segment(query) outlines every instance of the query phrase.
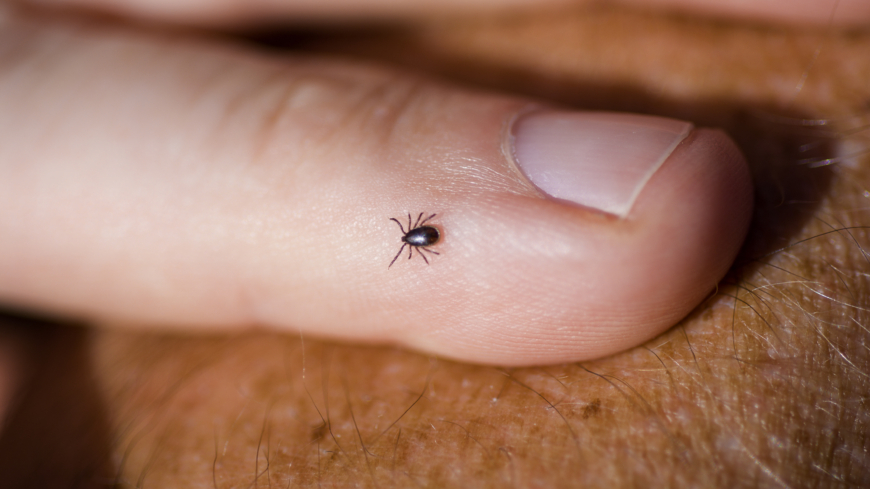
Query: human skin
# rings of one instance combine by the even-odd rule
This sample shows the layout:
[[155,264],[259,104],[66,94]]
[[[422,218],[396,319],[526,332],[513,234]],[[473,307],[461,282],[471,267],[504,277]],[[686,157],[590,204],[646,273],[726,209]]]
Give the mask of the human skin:
[[[868,242],[861,228],[830,232],[865,224],[867,173],[858,163],[863,158],[860,125],[869,67],[861,55],[870,45],[867,35],[700,23],[605,10],[567,16],[433,26],[403,43],[408,53],[381,53],[378,38],[346,47],[324,42],[317,49],[342,50],[400,61],[425,59],[416,66],[479,84],[585,107],[640,111],[684,118],[727,129],[748,156],[758,186],[756,215],[749,243],[720,290],[679,325],[642,346],[602,360],[541,368],[501,369],[434,360],[398,349],[357,347],[268,334],[191,338],[103,329],[83,331],[47,328],[35,349],[51,361],[35,372],[36,386],[21,405],[2,443],[6,472],[33,477],[111,475],[122,484],[161,487],[288,485],[575,486],[579,485],[858,486],[868,483],[866,427],[866,322],[868,265],[860,249]],[[837,151],[858,155],[829,166],[800,165],[798,160],[823,158]],[[66,475],[56,446],[88,446],[75,455]],[[47,400],[85,410],[26,409],[29,401]],[[803,119],[833,120],[832,134],[800,124]],[[28,436],[28,415],[41,427],[40,436]],[[45,465],[55,466],[56,473],[25,470]],[[796,98],[795,89],[805,73],[809,76]],[[823,52],[806,72],[817,47]]]
[[[400,344],[450,359],[509,366],[542,365],[601,357],[643,343],[684,317],[715,288],[739,250],[751,218],[752,188],[748,166],[724,133],[701,128],[686,132],[642,189],[626,215],[609,214],[545,196],[517,168],[510,141],[530,141],[526,129],[554,114],[533,100],[459,88],[372,65],[311,56],[284,57],[179,33],[156,33],[82,17],[64,17],[22,12],[5,23],[6,74],[0,101],[7,109],[1,124],[11,143],[2,147],[0,193],[0,287],[0,300],[7,304],[79,319],[136,327],[209,332],[261,328],[357,342]],[[443,237],[433,248],[432,262],[406,259],[391,265],[402,249],[397,217],[412,227],[411,215],[433,217]],[[592,163],[606,161],[611,174],[628,175],[627,162],[614,154],[626,139],[643,152],[645,138],[621,128]],[[538,131],[526,149],[554,148],[546,140],[553,131]],[[577,169],[577,157],[531,156],[536,162],[566,161]],[[647,166],[664,157],[660,149],[641,157]],[[665,288],[652,278],[665,274],[670,277]],[[562,141],[580,142],[575,128]],[[576,189],[600,173],[578,179]]]

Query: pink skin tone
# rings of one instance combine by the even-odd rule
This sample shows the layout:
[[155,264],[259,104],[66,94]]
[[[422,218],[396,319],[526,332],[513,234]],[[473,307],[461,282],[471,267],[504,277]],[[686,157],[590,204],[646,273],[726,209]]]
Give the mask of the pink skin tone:
[[[287,74],[285,61],[268,59],[244,60],[245,77],[214,77],[212,73],[234,73],[242,60],[222,47],[173,47],[152,64],[113,69],[100,41],[71,37],[60,50],[45,49],[53,65],[23,65],[21,74],[42,69],[45,83],[12,85],[3,102],[47,123],[23,126],[5,119],[18,144],[6,147],[0,220],[9,239],[0,243],[1,295],[6,301],[80,318],[141,326],[236,329],[257,326],[345,340],[401,344],[439,355],[479,363],[530,365],[601,357],[639,344],[674,324],[711,292],[734,258],[748,226],[752,199],[749,175],[741,156],[723,133],[695,129],[669,155],[657,146],[648,158],[655,171],[623,218],[548,197],[526,180],[503,150],[508,124],[530,105],[524,100],[483,96],[436,85],[412,84],[414,99],[361,99],[386,82],[402,94],[392,72],[315,63],[297,65]],[[420,260],[386,268],[402,237],[389,218],[426,211],[439,214],[434,223],[444,232],[431,267]],[[114,49],[134,57],[151,55],[153,48],[144,41],[117,39]],[[177,67],[196,58],[200,71],[179,78]],[[222,118],[234,100],[251,97],[231,118]],[[65,100],[62,86],[78,86],[79,99]],[[607,144],[632,145],[630,133]],[[93,72],[104,73],[101,85],[89,83]],[[88,120],[88,137],[74,130]],[[108,148],[88,142],[112,140]],[[164,123],[162,113],[179,114]]]

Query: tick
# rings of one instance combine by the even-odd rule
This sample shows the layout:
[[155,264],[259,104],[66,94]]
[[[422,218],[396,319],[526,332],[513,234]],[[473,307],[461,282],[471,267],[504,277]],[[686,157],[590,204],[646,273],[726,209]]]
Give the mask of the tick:
[[421,212],[415,223],[411,226],[411,216],[409,212],[408,217],[408,229],[407,233],[401,223],[396,218],[389,218],[399,226],[403,234],[401,239],[403,243],[399,251],[387,268],[391,267],[402,253],[406,246],[408,246],[409,252],[409,261],[412,257],[415,249],[428,265],[429,263],[427,257],[421,252],[424,251],[435,255],[439,255],[439,253],[428,248],[438,242],[440,238],[440,233],[437,227],[424,225],[437,215],[435,213],[424,219]]

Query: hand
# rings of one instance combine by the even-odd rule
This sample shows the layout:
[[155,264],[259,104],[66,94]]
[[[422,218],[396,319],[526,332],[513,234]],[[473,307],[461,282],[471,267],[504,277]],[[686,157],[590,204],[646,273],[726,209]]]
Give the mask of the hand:
[[[542,436],[549,440],[562,440],[553,448],[566,451],[568,457],[589,460],[596,454],[609,453],[604,449],[625,443],[637,450],[639,445],[632,441],[632,426],[648,423],[650,414],[659,419],[657,436],[646,437],[646,457],[655,454],[667,457],[669,452],[654,449],[659,440],[674,440],[666,436],[675,428],[669,414],[679,407],[689,408],[694,394],[691,372],[684,379],[672,369],[692,367],[690,353],[699,353],[701,365],[716,356],[721,346],[726,354],[739,350],[741,356],[749,353],[757,355],[762,344],[746,343],[745,337],[764,337],[768,330],[753,330],[754,323],[748,323],[742,340],[732,351],[724,340],[731,339],[728,328],[718,328],[716,320],[731,320],[730,308],[724,316],[715,316],[709,319],[697,318],[685,324],[687,329],[678,329],[650,346],[661,355],[663,348],[668,350],[664,363],[657,366],[653,355],[643,358],[640,364],[634,363],[635,368],[630,368],[634,353],[613,358],[606,362],[562,367],[548,372],[556,376],[555,380],[537,379],[534,370],[513,372],[507,377],[497,372],[443,363],[434,378],[433,391],[428,390],[424,403],[431,403],[431,407],[416,406],[401,423],[375,441],[384,426],[378,424],[377,412],[370,403],[365,404],[366,414],[357,413],[365,444],[379,456],[373,460],[372,477],[385,477],[389,472],[387,459],[394,442],[405,460],[419,462],[408,466],[410,470],[421,470],[420,460],[412,457],[413,447],[422,448],[435,441],[457,444],[470,443],[471,449],[456,445],[450,453],[469,453],[471,457],[481,457],[481,463],[493,464],[509,483],[512,477],[528,477],[534,474],[534,460],[557,459],[545,456],[545,449],[531,457],[517,452],[520,440],[527,440],[523,425],[540,422],[543,427]],[[219,465],[216,475],[222,483],[230,477],[236,460],[245,470],[257,458],[243,448],[247,445],[265,447],[261,464],[268,458],[274,466],[276,480],[285,481],[287,475],[297,475],[305,472],[294,472],[282,457],[280,447],[290,443],[300,451],[293,452],[308,458],[296,459],[295,467],[302,463],[309,467],[319,466],[320,456],[325,457],[325,475],[331,474],[333,469],[338,476],[365,475],[365,455],[358,451],[348,452],[360,448],[356,445],[339,450],[331,443],[340,441],[329,436],[328,430],[316,428],[317,415],[305,394],[300,377],[302,347],[292,339],[276,343],[273,338],[246,338],[234,343],[202,343],[197,347],[192,343],[169,339],[145,343],[141,337],[109,334],[96,344],[97,362],[101,388],[105,388],[112,399],[117,401],[110,410],[110,424],[129,418],[131,412],[143,414],[152,421],[136,416],[140,421],[129,435],[137,439],[125,438],[121,445],[130,447],[134,455],[124,467],[126,474],[138,474],[149,477],[149,481],[159,480],[161,471],[169,467],[163,463],[149,463],[143,468],[148,453],[170,454],[172,444],[167,440],[184,440],[195,432],[199,438],[213,435],[221,444],[228,443],[231,448],[218,458]],[[335,364],[329,362],[329,355],[319,353],[321,347],[307,342],[309,386],[320,387],[319,365],[331,366],[336,373],[331,377],[331,387],[324,390],[324,394],[332,393],[332,424],[345,441],[354,433],[344,429],[353,426],[340,424],[339,420],[350,420],[347,407],[360,402],[357,397],[344,397],[343,391],[355,396],[385,388],[389,389],[383,403],[392,409],[385,416],[394,420],[409,403],[404,402],[408,394],[395,390],[407,387],[418,392],[425,383],[428,364],[410,355],[398,353],[387,354],[382,350],[351,350],[343,348]],[[564,424],[553,424],[554,409],[546,409],[533,412],[524,423],[493,424],[492,411],[474,401],[459,411],[451,407],[450,400],[460,399],[462,395],[462,378],[468,376],[475,387],[493,384],[492,377],[503,380],[494,393],[479,390],[471,399],[495,397],[499,399],[497,406],[506,413],[538,406],[542,401],[531,393],[531,389],[538,389],[549,399],[556,395],[566,397],[566,404],[556,406],[567,418]],[[728,461],[724,459],[704,457],[704,444],[695,445],[707,439],[694,435],[702,422],[724,422],[727,429],[729,418],[721,416],[723,411],[710,412],[701,410],[688,427],[683,431],[692,443],[690,452],[678,451],[682,445],[673,445],[677,451],[675,462],[687,457],[691,461],[707,461],[710,468],[715,469]],[[701,387],[727,386],[728,392],[746,392],[746,386],[763,377],[738,370],[737,375],[730,369],[739,367],[740,361],[709,373]],[[155,390],[146,389],[136,394],[125,387],[125,381],[111,374],[121,365],[137,366],[152,365],[148,371],[156,383]],[[676,375],[677,386],[688,386],[687,390],[677,390],[664,395],[659,385],[638,385],[638,379],[630,376],[637,368],[648,368],[647,357],[664,382]],[[593,372],[606,372],[628,381],[633,388],[641,388],[636,398],[618,396],[618,390],[611,384],[605,384],[603,388],[595,385],[587,386],[590,381],[579,376],[586,375],[593,380],[598,379],[591,373],[584,373],[583,366]],[[190,451],[190,456],[204,461],[201,467],[189,459],[176,455],[172,459],[182,461],[180,466],[202,476],[211,474],[212,467],[207,463],[215,450],[207,445],[200,451]],[[218,425],[210,424],[182,429],[179,423],[185,408],[194,407],[198,419],[219,419]],[[182,395],[175,393],[173,397],[156,396],[168,400],[169,404],[159,404],[153,396],[162,392],[172,393],[160,379],[184,379]],[[738,426],[740,435],[749,436],[757,426],[744,417],[731,418],[731,434]],[[268,428],[270,442],[253,435],[246,429],[235,429],[234,419],[240,419],[254,427],[254,435],[259,427]],[[275,406],[299,406],[298,416],[288,420],[290,425],[275,414]],[[427,436],[419,429],[433,423],[432,419],[452,425],[458,433],[455,437],[445,429],[433,428],[432,436]],[[592,431],[599,423],[603,426],[624,426],[620,432],[607,431],[609,436],[593,436],[580,430],[581,426]],[[387,378],[370,374],[390,372],[394,362],[405,366],[404,378]],[[805,384],[788,384],[787,394],[798,394],[817,377],[804,376]],[[200,376],[190,363],[201,366],[203,360],[216,362]],[[788,406],[802,401],[798,396],[785,397],[777,406]],[[484,424],[467,422],[474,411],[483,417]],[[266,379],[275,379],[275,372],[287,372],[288,377],[271,384]],[[358,365],[367,365],[365,379],[357,377]],[[161,351],[168,355],[168,363],[163,363],[153,355]],[[819,439],[811,437],[813,441],[806,450],[814,454]],[[209,388],[208,402],[196,394],[204,388]],[[315,400],[323,410],[323,401],[317,388]],[[553,476],[573,474],[570,470],[566,472],[546,471]],[[554,98],[569,97],[571,91],[567,88]],[[735,404],[725,404],[728,408],[744,406],[746,401],[741,400]],[[401,444],[410,435],[416,441],[406,446]],[[812,364],[815,373],[823,373],[822,365]],[[759,454],[744,447],[743,456]],[[403,425],[405,430],[399,438],[392,438]],[[788,321],[781,311],[777,310],[779,321]],[[345,387],[342,377],[350,377],[349,387]],[[316,449],[322,443],[329,452],[321,452]],[[244,374],[240,373],[236,362],[242,362]],[[311,440],[310,451],[303,450],[307,441]],[[189,358],[179,363],[171,359],[185,358],[184,352]],[[184,437],[178,438],[168,433],[183,433]],[[783,423],[782,428],[790,428],[796,424]],[[293,444],[292,439],[302,439],[306,442]],[[469,440],[482,440],[482,447]],[[564,385],[567,391],[560,391],[559,381]],[[821,362],[824,356],[818,354],[815,360]],[[649,411],[643,404],[653,402]],[[438,460],[430,460],[433,470]],[[816,340],[818,336],[808,335],[807,339]],[[689,343],[682,342],[685,330],[685,340],[694,339]],[[600,416],[601,412],[614,414],[609,416]],[[446,421],[461,424],[457,428]],[[663,370],[661,365],[668,365],[671,369]],[[200,347],[198,356],[192,350]],[[439,395],[447,404],[437,401]],[[659,402],[666,403],[661,408],[657,408]],[[555,439],[552,432],[561,432]],[[480,448],[480,453],[468,451]],[[133,356],[140,351],[143,357]],[[805,339],[798,332],[796,338]],[[750,398],[757,391],[749,391]],[[281,346],[286,341],[287,351]],[[805,351],[815,342],[809,342]],[[62,353],[53,356],[62,359]],[[149,447],[158,447],[154,453]],[[430,478],[433,472],[424,472]],[[560,373],[564,373],[570,377],[561,377]],[[737,438],[745,443],[747,438]],[[470,430],[466,435],[461,429]],[[642,465],[631,470],[643,469]],[[695,348],[689,351],[687,344]],[[431,448],[423,451],[431,454]],[[569,379],[579,381],[571,384]],[[597,443],[588,443],[594,438]],[[244,408],[246,402],[251,408]],[[715,118],[716,114],[705,117]],[[553,387],[547,384],[554,381]],[[670,345],[676,345],[674,351]]]

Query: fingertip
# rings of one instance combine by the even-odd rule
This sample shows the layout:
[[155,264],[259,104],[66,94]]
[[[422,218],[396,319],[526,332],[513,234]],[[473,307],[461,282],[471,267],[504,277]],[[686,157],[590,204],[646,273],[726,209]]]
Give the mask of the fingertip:
[[[728,270],[743,242],[751,217],[753,190],[747,164],[734,143],[723,132],[709,129],[689,129],[645,183],[625,216],[619,216],[547,194],[536,197],[518,194],[489,202],[498,209],[476,212],[474,219],[455,219],[453,236],[462,239],[450,249],[461,266],[442,264],[461,289],[438,296],[436,303],[453,305],[443,310],[439,327],[407,339],[413,346],[465,361],[516,366],[580,361],[610,355],[639,345],[675,325],[708,296]],[[640,146],[658,153],[662,148],[641,137]],[[676,121],[665,120],[665,127],[680,128]],[[612,159],[609,165],[618,167],[622,161]],[[566,147],[562,144],[557,152],[562,158]],[[519,151],[520,158],[531,153]],[[631,145],[630,138],[620,144]]]

